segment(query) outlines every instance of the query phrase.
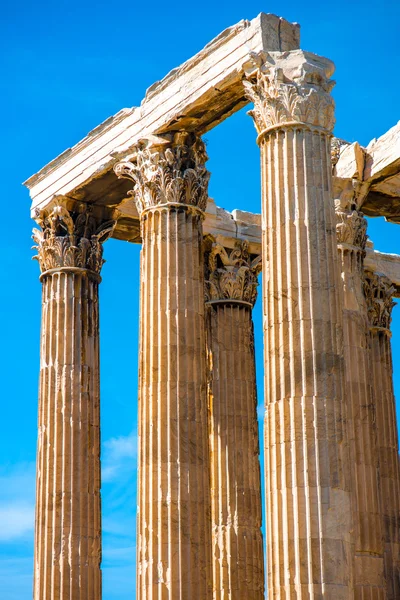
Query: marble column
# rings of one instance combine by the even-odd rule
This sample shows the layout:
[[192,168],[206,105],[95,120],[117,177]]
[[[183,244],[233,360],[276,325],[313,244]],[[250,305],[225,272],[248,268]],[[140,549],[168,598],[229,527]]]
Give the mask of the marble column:
[[261,531],[262,514],[255,370],[254,339],[252,312],[257,292],[257,275],[261,267],[260,257],[250,257],[246,241],[237,241],[234,249],[226,249],[210,237],[206,241],[206,300],[207,322],[208,392],[210,423],[212,543],[213,555],[213,600],[233,600],[244,598],[251,600],[263,600],[264,594],[263,542]]
[[42,230],[33,229],[43,285],[39,401],[36,507],[34,575],[34,600],[101,600],[101,586],[100,425],[99,400],[99,335],[98,288],[102,263],[102,244],[111,234],[114,224],[110,222],[99,223],[87,208],[81,213],[70,212],[59,204],[48,214],[37,217]]
[[367,221],[355,205],[357,182],[353,180],[348,182],[347,186],[335,195],[338,246],[343,287],[343,319],[345,374],[345,394],[348,412],[348,430],[352,487],[354,558],[354,600],[385,600],[382,532],[380,511],[379,466],[377,447],[376,412],[373,381],[371,377],[372,362],[367,309],[363,286]]
[[374,388],[376,411],[377,444],[380,474],[380,492],[381,512],[384,546],[384,555],[386,590],[385,600],[394,600],[400,598],[400,483],[398,435],[394,393],[393,388],[393,375],[390,326],[391,320],[391,312],[394,305],[393,298],[395,290],[390,280],[382,274],[365,271],[365,294],[367,299],[372,351],[372,380]]
[[300,51],[254,56],[246,67],[245,92],[255,107],[250,113],[255,122],[261,154],[262,186],[262,244],[265,365],[265,439],[268,593],[271,599],[304,599],[348,600],[352,595],[351,505],[348,451],[343,394],[343,356],[342,321],[334,205],[331,187],[330,137],[334,122],[334,106],[331,96],[333,64],[326,59]]
[[211,566],[211,539],[208,430],[204,311],[204,268],[202,222],[208,198],[208,173],[205,167],[207,158],[203,142],[193,134],[180,132],[139,146],[135,155],[130,160],[116,164],[115,171],[119,177],[127,177],[135,181],[133,192],[141,219],[142,245],[141,264],[140,369],[139,394],[139,441],[137,575],[137,598],[142,600],[159,599],[205,600],[212,597]]

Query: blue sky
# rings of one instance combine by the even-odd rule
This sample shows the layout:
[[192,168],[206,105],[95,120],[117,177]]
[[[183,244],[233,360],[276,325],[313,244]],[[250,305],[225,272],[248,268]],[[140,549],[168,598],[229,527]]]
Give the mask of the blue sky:
[[[398,76],[400,24],[400,3],[393,1],[279,2],[181,2],[147,2],[115,3],[79,1],[35,2],[19,1],[3,5],[0,29],[1,82],[1,201],[4,209],[0,249],[2,264],[0,307],[2,335],[2,415],[0,421],[0,599],[5,600],[30,599],[33,561],[33,532],[40,311],[41,296],[37,263],[31,263],[31,227],[28,193],[20,183],[61,152],[79,141],[88,131],[122,108],[139,104],[147,87],[202,48],[222,30],[244,18],[251,19],[261,11],[274,13],[301,24],[302,48],[329,57],[336,63],[334,96],[337,103],[336,136],[366,144],[395,124],[399,118],[400,81]],[[136,487],[136,438],[139,247],[112,240],[106,243],[101,294],[101,358],[104,560],[104,600],[134,600],[134,586]],[[256,212],[260,211],[259,159],[254,127],[243,110],[206,135],[211,176],[210,194],[218,204],[230,210],[236,207]],[[400,254],[400,229],[379,219],[370,221],[369,233],[377,249]],[[400,308],[395,309],[393,346],[396,390],[400,398]],[[255,309],[259,398],[262,403],[262,351],[260,302]]]

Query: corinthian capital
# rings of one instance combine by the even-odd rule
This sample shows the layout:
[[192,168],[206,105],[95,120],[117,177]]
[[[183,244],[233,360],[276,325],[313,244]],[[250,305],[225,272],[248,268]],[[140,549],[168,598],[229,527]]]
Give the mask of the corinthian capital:
[[48,215],[37,215],[41,230],[34,228],[32,236],[37,245],[33,247],[39,252],[34,258],[39,261],[41,272],[43,273],[52,269],[63,268],[77,268],[86,269],[99,274],[104,261],[102,257],[103,251],[102,245],[112,234],[116,221],[99,222],[93,215],[89,206],[81,213],[69,211],[61,205],[56,205]]
[[354,178],[344,179],[333,176],[333,190],[337,225],[336,226],[338,244],[344,246],[350,246],[364,253],[367,240],[367,222],[363,214],[358,208],[362,204],[363,200],[368,192],[369,185]]
[[257,276],[261,269],[261,256],[252,259],[249,253],[248,242],[238,240],[235,245],[234,249],[230,251],[226,249],[221,245],[209,238],[210,246],[205,256],[205,290],[206,302],[216,303],[234,301],[254,306],[257,296],[257,289],[258,283]]
[[138,144],[135,153],[127,160],[118,163],[114,166],[114,171],[118,177],[131,179],[134,183],[134,188],[131,193],[135,198],[139,214],[148,209],[162,205],[182,205],[194,207],[205,211],[208,199],[208,188],[209,174],[204,165],[208,159],[203,141],[193,133],[179,132]]
[[332,62],[328,60],[310,53],[298,50],[290,52],[253,55],[251,60],[245,67],[245,77],[243,81],[246,97],[254,103],[254,109],[248,113],[253,117],[258,134],[276,126],[287,124],[304,124],[332,131],[334,124],[334,102],[330,94],[334,83],[330,78],[334,68]]
[[390,280],[385,275],[370,271],[365,271],[364,280],[364,290],[367,302],[370,325],[372,328],[383,329],[389,331],[390,329],[392,308],[395,304],[393,297],[395,289]]
[[336,228],[338,244],[343,245],[350,246],[364,253],[367,239],[367,222],[363,215],[363,213],[357,210],[340,210],[336,210],[336,217],[337,221]]

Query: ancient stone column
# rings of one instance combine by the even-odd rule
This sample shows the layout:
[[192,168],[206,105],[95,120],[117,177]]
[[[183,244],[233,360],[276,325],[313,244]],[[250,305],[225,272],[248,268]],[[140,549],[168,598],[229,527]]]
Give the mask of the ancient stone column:
[[331,187],[330,137],[334,122],[334,108],[331,96],[333,64],[329,60],[300,51],[255,56],[246,68],[245,91],[255,107],[250,113],[255,121],[261,153],[262,183],[262,237],[264,334],[265,352],[265,440],[268,592],[271,599],[311,599],[347,600],[352,597],[351,509],[348,470],[348,446],[344,424],[342,322],[334,206]]
[[141,320],[140,335],[138,521],[137,560],[137,599],[204,600],[212,597],[211,572],[211,539],[208,430],[206,383],[204,301],[204,268],[202,223],[208,197],[208,173],[204,165],[207,159],[203,142],[192,134],[181,132],[140,146],[132,159],[115,165],[117,176],[131,178],[135,184],[133,192],[141,219],[142,242],[141,265]]
[[33,236],[37,246],[43,288],[40,369],[35,540],[34,575],[34,600],[101,600],[101,587],[100,425],[99,402],[99,335],[98,288],[102,263],[102,244],[111,234],[114,224],[110,222],[99,223],[87,209],[79,213],[72,213],[59,204],[48,214],[38,218],[42,231],[35,229]]
[[206,268],[207,344],[209,377],[208,391],[210,422],[212,547],[213,551],[213,599],[218,600],[233,600],[243,598],[254,600],[262,600],[264,596],[263,544],[261,530],[262,515],[257,414],[257,404],[252,309],[255,303],[258,283],[257,276],[261,266],[260,257],[250,257],[247,242],[238,241],[233,249],[229,250],[211,240],[211,236],[207,239]]
[[374,394],[368,317],[363,285],[367,222],[356,206],[355,201],[356,189],[359,183],[354,180],[347,182],[344,189],[338,190],[335,194],[337,225],[337,235],[343,287],[343,317],[345,376],[345,396],[348,410],[347,417],[352,488],[354,557],[354,600],[380,600],[385,598],[382,532],[380,509],[379,484],[379,464],[377,448],[376,409]]
[[365,293],[368,305],[372,350],[372,380],[374,389],[376,410],[377,443],[379,460],[380,478],[380,497],[384,546],[384,555],[386,590],[385,600],[394,600],[400,598],[400,480],[397,424],[393,386],[393,375],[390,326],[392,309],[394,305],[393,299],[394,287],[388,278],[378,273],[365,271]]

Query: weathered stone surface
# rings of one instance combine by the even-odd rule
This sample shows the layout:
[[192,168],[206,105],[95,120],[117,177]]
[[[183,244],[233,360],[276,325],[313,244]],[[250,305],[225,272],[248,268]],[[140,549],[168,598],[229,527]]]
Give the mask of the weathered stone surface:
[[262,514],[255,370],[254,337],[251,311],[256,298],[257,274],[260,268],[260,257],[253,258],[249,255],[247,242],[237,242],[234,250],[226,249],[208,236],[207,240],[206,257],[206,306],[208,373],[208,389],[210,424],[211,492],[212,545],[213,553],[213,596],[214,600],[244,598],[259,600],[264,599],[264,567],[262,535],[260,530]]
[[36,520],[35,525],[34,600],[65,600],[70,597],[79,600],[99,600],[101,596],[101,570],[100,435],[98,287],[102,262],[102,244],[112,233],[113,223],[97,223],[90,213],[72,214],[59,205],[46,217],[41,218],[42,231],[34,230],[34,238],[37,244],[43,290],[38,429]]
[[[32,214],[43,230],[35,230],[43,289],[37,504],[35,542],[35,600],[101,600],[99,466],[98,286],[102,264],[102,243],[110,236],[142,244],[139,403],[139,489],[137,598],[219,600],[263,597],[263,569],[252,313],[262,253],[264,314],[266,412],[265,425],[268,571],[269,595],[276,600],[394,600],[400,597],[400,480],[390,341],[392,296],[400,292],[400,257],[376,252],[366,241],[366,223],[361,211],[400,222],[400,123],[366,148],[330,137],[334,122],[332,61],[299,49],[299,27],[273,15],[260,15],[226,30],[191,59],[149,89],[140,107],[122,110],[26,182],[31,192]],[[250,101],[261,150],[262,215],[220,209],[209,197],[205,146],[198,137]],[[203,233],[212,234],[207,238],[208,266],[205,283]]]
[[400,222],[400,122],[379,138],[372,140],[366,148],[361,148],[357,143],[351,144],[344,143],[340,148],[339,155],[333,173],[335,177],[346,179],[353,177],[362,182],[367,192],[362,199],[362,210],[368,216],[385,216],[389,221]]
[[[343,346],[345,381],[344,394],[346,405],[346,423],[349,445],[351,480],[352,519],[353,526],[354,596],[355,600],[363,600],[367,597],[373,600],[380,600],[385,597],[382,528],[380,508],[379,465],[376,441],[376,410],[374,390],[371,378],[372,360],[369,338],[369,324],[363,286],[365,248],[367,239],[367,223],[361,212],[357,210],[357,185],[350,186],[352,194],[341,186],[333,185],[337,222],[336,228],[341,271],[343,295]],[[349,173],[350,178],[358,173]],[[336,184],[338,178],[333,178]]]
[[204,133],[247,103],[241,82],[244,64],[252,52],[287,51],[299,48],[299,26],[288,22],[274,15],[262,13],[251,21],[244,20],[224,31],[201,51],[178,68],[173,70],[161,81],[150,87],[140,107],[124,109],[92,131],[78,144],[65,152],[46,166],[38,173],[25,182],[31,193],[33,218],[36,208],[44,209],[55,195],[66,195],[77,200],[115,206],[123,199],[126,186],[116,184],[112,171],[114,164],[128,155],[137,142],[152,135],[182,129]]
[[334,166],[333,175],[338,178],[345,179],[350,179],[354,178],[361,181],[363,180],[365,161],[365,150],[356,142],[350,144],[344,143],[340,147],[336,162],[333,160]]
[[390,280],[382,274],[367,270],[365,274],[365,282],[364,286],[368,309],[372,355],[372,381],[375,399],[377,439],[377,457],[379,464],[380,486],[380,503],[381,525],[383,533],[384,553],[385,600],[397,600],[400,596],[400,471],[398,433],[393,385],[393,374],[390,325],[391,321],[391,312],[394,305],[393,299],[394,289]]
[[368,239],[366,247],[366,255],[364,263],[367,270],[380,273],[386,276],[392,283],[395,289],[394,294],[395,298],[400,296],[400,256],[396,254],[383,253],[374,249],[373,241],[369,240]]
[[246,89],[255,104],[254,116],[261,153],[262,185],[262,239],[266,414],[265,419],[266,490],[268,589],[272,598],[305,598],[349,599],[352,592],[351,504],[347,434],[344,424],[343,370],[341,341],[342,319],[340,299],[336,291],[339,287],[339,277],[334,210],[331,187],[330,130],[333,125],[332,101],[329,97],[332,63],[297,51],[298,64],[289,60],[289,68],[259,62],[259,56],[253,61],[258,70],[249,72]]
[[203,143],[192,134],[174,136],[167,146],[138,148],[135,163],[123,162],[115,167],[117,174],[134,181],[134,195],[140,213],[143,244],[141,258],[139,390],[138,523],[137,556],[137,599],[144,600],[151,598],[207,600],[212,598],[210,489],[209,484],[208,415],[207,409],[205,348],[202,210],[207,194],[208,174],[205,169],[206,154]]

